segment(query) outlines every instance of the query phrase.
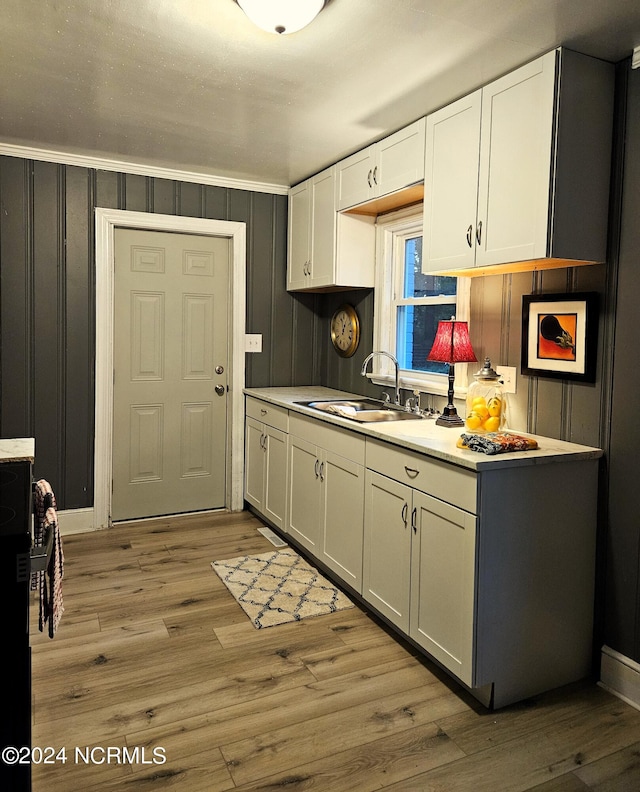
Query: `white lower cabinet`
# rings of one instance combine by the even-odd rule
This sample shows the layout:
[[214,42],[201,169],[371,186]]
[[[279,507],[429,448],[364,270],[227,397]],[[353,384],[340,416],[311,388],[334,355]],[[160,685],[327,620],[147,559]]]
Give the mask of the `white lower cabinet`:
[[428,652],[467,685],[472,685],[475,570],[475,516],[423,493],[405,484],[367,469],[366,474],[363,597],[378,611]]
[[[285,529],[286,525],[287,461],[287,429],[277,428],[265,422],[267,418],[285,427],[288,421],[288,412],[279,408],[270,406],[253,399],[247,399],[247,412],[245,424],[245,499],[278,528]],[[252,417],[251,413],[260,415],[263,410],[262,420]]]
[[575,455],[576,445],[568,446],[571,453],[531,458],[531,464],[487,459],[475,470],[346,429],[247,396],[245,498],[259,513],[354,591],[380,615],[472,691],[483,704],[498,708],[589,676],[592,670],[592,659],[598,466],[598,455]]
[[362,554],[364,507],[364,439],[360,436],[331,427],[316,421],[292,415],[288,450],[289,483],[287,532],[297,541],[359,593],[362,585]]
[[418,491],[413,491],[411,567],[411,594],[409,628],[410,637],[469,687],[473,684],[474,613],[475,601],[475,555],[476,517],[464,511]]
[[367,469],[366,477],[363,582],[363,597],[403,632],[408,632],[409,624],[411,556],[411,532],[409,517],[412,506],[412,489],[407,486]]

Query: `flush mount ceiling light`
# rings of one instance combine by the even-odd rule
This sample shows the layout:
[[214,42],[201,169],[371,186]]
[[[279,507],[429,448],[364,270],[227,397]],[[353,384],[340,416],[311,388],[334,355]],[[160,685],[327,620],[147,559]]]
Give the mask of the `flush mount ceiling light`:
[[325,0],[235,0],[253,23],[265,31],[280,34],[288,34],[298,31],[310,23],[322,9],[325,4]]

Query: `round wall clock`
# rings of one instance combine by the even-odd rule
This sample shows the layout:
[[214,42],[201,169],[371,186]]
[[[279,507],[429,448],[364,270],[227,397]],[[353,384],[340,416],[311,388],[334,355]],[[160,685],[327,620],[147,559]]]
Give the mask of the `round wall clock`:
[[358,316],[352,305],[344,304],[336,310],[332,317],[330,325],[331,340],[336,351],[339,355],[346,358],[352,356],[355,352],[358,346],[360,338],[360,328]]

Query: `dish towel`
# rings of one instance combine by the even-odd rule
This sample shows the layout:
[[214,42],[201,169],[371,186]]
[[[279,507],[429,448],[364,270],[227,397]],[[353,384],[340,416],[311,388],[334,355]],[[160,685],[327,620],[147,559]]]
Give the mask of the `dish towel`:
[[507,433],[488,433],[484,435],[472,434],[462,434],[455,445],[460,448],[467,448],[473,451],[481,452],[489,455],[500,453],[538,449],[537,441],[531,438],[515,434]]
[[48,621],[48,633],[50,638],[54,637],[64,610],[62,591],[62,581],[64,574],[64,557],[57,517],[55,497],[50,485],[46,480],[42,479],[35,484],[34,521],[34,545],[41,547],[46,545],[51,534],[52,552],[45,571],[32,573],[31,590],[39,590],[39,628],[42,633]]

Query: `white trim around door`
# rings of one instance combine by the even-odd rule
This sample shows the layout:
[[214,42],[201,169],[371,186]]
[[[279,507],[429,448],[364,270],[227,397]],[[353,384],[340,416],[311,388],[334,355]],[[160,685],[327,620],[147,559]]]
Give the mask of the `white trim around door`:
[[227,425],[227,456],[226,507],[233,511],[241,511],[243,503],[244,431],[243,389],[245,382],[246,230],[245,223],[97,208],[95,217],[96,243],[96,334],[94,494],[93,529],[107,528],[110,524],[112,472],[113,362],[114,235],[116,227],[227,237],[232,243],[232,271],[230,275],[230,321],[229,325],[231,373],[229,384],[229,409]]

